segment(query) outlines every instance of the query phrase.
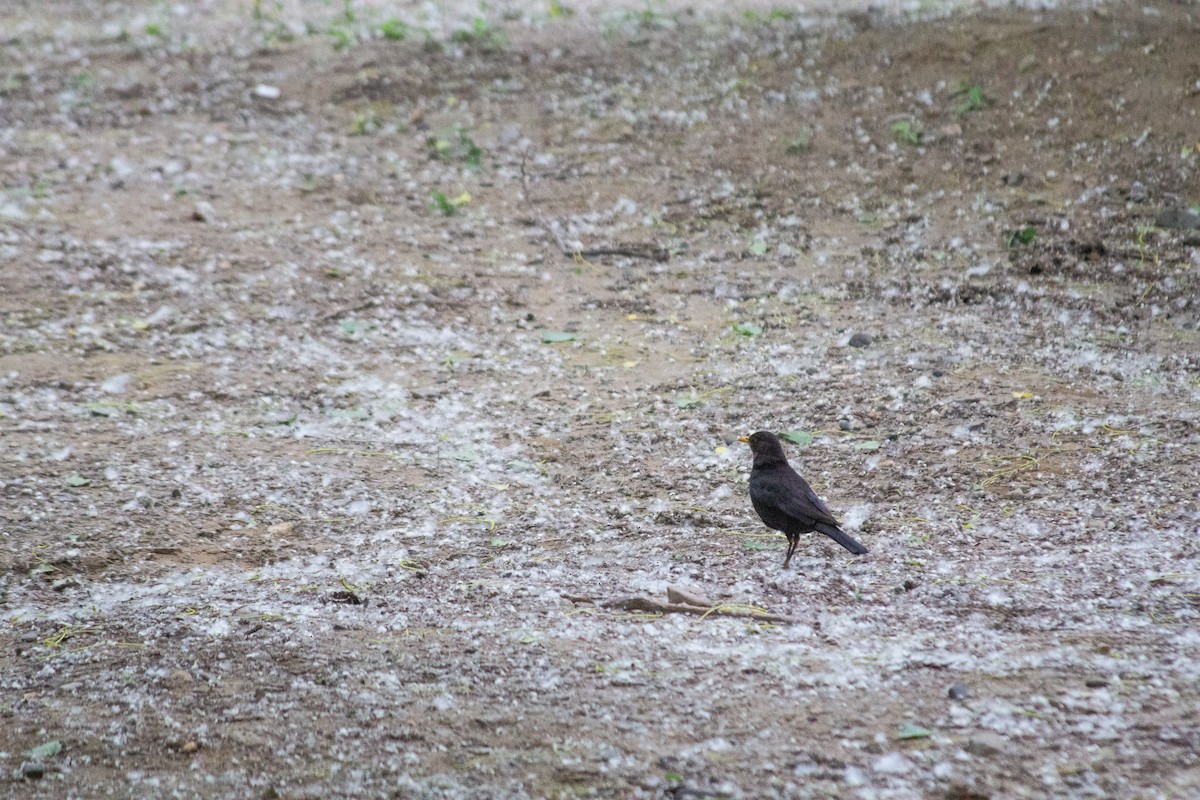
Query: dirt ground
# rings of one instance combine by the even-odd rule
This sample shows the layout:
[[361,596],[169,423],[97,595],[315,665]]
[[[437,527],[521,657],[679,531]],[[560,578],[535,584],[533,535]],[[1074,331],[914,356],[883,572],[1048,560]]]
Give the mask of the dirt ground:
[[[967,8],[844,12],[736,4],[199,2],[57,2],[0,7],[0,775],[14,797],[413,798],[1200,797],[1200,298],[1200,12],[1193,1],[1050,10]],[[783,572],[783,539],[760,525],[745,496],[750,453],[735,438],[761,428],[793,432],[788,454],[871,553],[857,559],[814,534]],[[665,603],[669,585],[706,595],[721,613],[630,610],[629,597]]]

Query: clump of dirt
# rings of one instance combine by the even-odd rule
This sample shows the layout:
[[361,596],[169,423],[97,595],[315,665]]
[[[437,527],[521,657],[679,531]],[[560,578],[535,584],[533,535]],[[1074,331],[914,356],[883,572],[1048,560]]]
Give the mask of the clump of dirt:
[[[203,7],[52,2],[1,13],[0,100],[0,434],[1,766],[32,795],[264,797],[710,797],[1180,795],[1196,784],[1198,509],[1200,350],[1196,16],[1191,5],[961,11],[925,20],[865,12],[835,17],[754,6],[398,5],[212,2]],[[788,431],[790,458],[871,552],[855,559],[814,535],[782,572],[783,539],[757,523],[744,489],[751,458],[736,438],[760,428]],[[721,614],[682,609],[667,587],[711,601]]]

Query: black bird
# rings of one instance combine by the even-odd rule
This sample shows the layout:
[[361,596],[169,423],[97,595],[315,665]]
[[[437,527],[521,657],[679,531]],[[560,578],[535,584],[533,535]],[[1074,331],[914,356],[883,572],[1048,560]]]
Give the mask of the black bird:
[[838,522],[808,484],[788,463],[781,443],[775,434],[764,430],[738,440],[750,444],[754,458],[749,483],[752,504],[763,522],[770,528],[783,532],[789,542],[784,564],[786,569],[797,547],[800,534],[816,531],[826,535],[854,554],[859,555],[869,552],[864,546],[841,530]]

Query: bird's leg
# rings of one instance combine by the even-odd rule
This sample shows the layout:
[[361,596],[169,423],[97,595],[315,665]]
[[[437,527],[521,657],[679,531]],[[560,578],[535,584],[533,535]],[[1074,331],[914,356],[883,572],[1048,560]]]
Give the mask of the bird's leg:
[[785,559],[784,568],[786,570],[798,545],[799,537],[788,535],[788,548]]

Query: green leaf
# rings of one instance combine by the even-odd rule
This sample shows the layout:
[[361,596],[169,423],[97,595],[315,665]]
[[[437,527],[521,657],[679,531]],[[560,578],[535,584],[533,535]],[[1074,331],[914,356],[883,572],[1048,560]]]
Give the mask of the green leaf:
[[349,420],[370,418],[371,414],[369,409],[362,407],[353,407],[351,408],[327,408],[322,411],[326,416],[332,419],[345,419]]
[[860,442],[855,445],[857,449],[871,451],[879,449],[881,446],[881,442],[874,440],[868,440],[866,441]]
[[702,405],[702,400],[693,394],[692,395],[681,396],[675,399],[677,407],[684,410],[696,408]]
[[490,537],[489,542],[490,546],[498,548],[502,548],[508,545],[506,541],[498,537]]
[[671,771],[664,774],[664,781],[671,783],[682,783],[684,777],[678,772]]
[[813,443],[814,439],[813,435],[808,432],[800,430],[791,430],[780,433],[780,438],[797,445],[801,447],[805,447]]
[[541,334],[541,341],[548,344],[557,343],[578,341],[578,334],[573,332],[549,331],[543,331]]
[[468,463],[475,461],[477,457],[475,450],[472,446],[468,446],[453,453],[453,457],[458,461]]
[[927,738],[933,735],[932,731],[914,724],[906,723],[900,727],[896,739],[905,740]]
[[892,124],[891,130],[897,142],[901,144],[906,144],[912,146],[917,146],[921,144],[923,140],[923,133],[917,125],[911,120],[903,120]]
[[762,333],[762,327],[752,323],[738,322],[732,326],[734,332],[746,337],[753,337]]
[[340,322],[340,327],[343,332],[350,336],[354,336],[366,330],[368,326],[368,324],[352,319],[345,319]]
[[751,253],[757,256],[762,256],[768,251],[769,247],[765,241],[757,240],[751,244],[749,249]]
[[756,540],[746,539],[748,540],[743,540],[742,545],[744,549],[752,551],[760,551],[772,549],[772,545],[760,540]]
[[444,193],[439,191],[436,191],[431,194],[431,203],[434,208],[445,216],[452,216],[456,214],[458,210],[458,205]]
[[73,473],[64,480],[69,486],[76,487],[82,487],[87,486],[91,483],[90,479],[85,478],[77,473]]
[[397,18],[391,18],[382,23],[380,30],[385,39],[396,41],[401,41],[407,38],[409,31],[408,27],[404,22]]
[[982,86],[977,84],[973,85],[968,85],[964,81],[956,95],[965,99],[956,107],[956,112],[959,116],[972,112],[984,109],[989,102],[983,91]]
[[1022,228],[1015,231],[1009,236],[1008,245],[1010,249],[1020,245],[1027,245],[1033,242],[1036,236],[1037,230],[1033,225],[1027,225]]
[[28,755],[30,759],[40,761],[56,756],[62,751],[62,743],[57,740],[51,740],[28,751]]
[[786,149],[788,153],[796,154],[800,154],[808,151],[811,145],[813,133],[808,129],[803,129],[796,136],[786,141]]

